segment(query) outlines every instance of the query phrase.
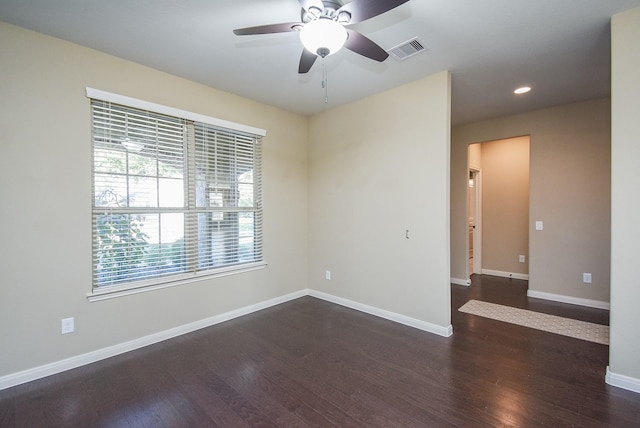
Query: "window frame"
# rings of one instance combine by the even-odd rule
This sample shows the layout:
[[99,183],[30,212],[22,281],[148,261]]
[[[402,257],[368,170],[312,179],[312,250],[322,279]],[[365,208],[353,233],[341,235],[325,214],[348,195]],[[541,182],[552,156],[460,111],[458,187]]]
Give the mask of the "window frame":
[[[96,301],[180,285],[197,281],[251,271],[264,268],[267,264],[262,253],[260,260],[229,265],[204,270],[179,273],[145,279],[124,282],[120,284],[97,286],[94,279],[96,267],[94,257],[96,233],[96,227],[92,222],[91,228],[92,240],[92,279],[91,291],[87,295],[88,301]],[[87,87],[86,94],[90,104],[92,100],[102,101],[173,117],[188,121],[211,126],[224,130],[244,134],[248,134],[256,138],[259,145],[261,139],[266,136],[266,131],[262,129],[158,104],[134,98]],[[92,191],[91,214],[93,218],[98,209],[95,205],[94,183],[96,175],[93,165],[91,169]],[[262,201],[262,192],[258,197],[256,211],[262,223],[263,206]],[[259,171],[257,181],[262,181],[261,161],[255,166]],[[185,175],[184,179],[187,183],[191,180],[189,168],[185,168]],[[261,241],[264,236],[264,229],[262,224],[260,237]],[[92,137],[91,151],[93,160],[94,142]],[[192,208],[189,203],[183,208],[188,210]],[[185,146],[183,153],[187,154],[188,150]],[[261,184],[257,189],[261,190]]]

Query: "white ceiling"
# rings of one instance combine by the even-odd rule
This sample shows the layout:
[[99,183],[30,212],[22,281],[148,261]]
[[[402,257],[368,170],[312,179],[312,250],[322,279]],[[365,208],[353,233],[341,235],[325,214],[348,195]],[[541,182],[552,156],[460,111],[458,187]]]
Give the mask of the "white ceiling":
[[[298,75],[297,68],[302,48],[296,33],[249,36],[234,36],[232,29],[258,25],[297,21],[301,18],[298,0],[0,0],[0,20],[74,42],[220,89],[304,115],[308,115],[362,98],[443,70],[451,70],[453,80],[452,121],[458,124],[608,95],[610,74],[609,19],[613,14],[640,6],[640,0],[411,0],[394,10],[352,26],[387,50],[416,36],[430,49],[402,63],[390,58],[381,64],[344,49],[327,58],[329,103],[324,103],[321,60],[317,62],[307,75]],[[528,95],[514,96],[513,88],[526,84],[534,88]]]

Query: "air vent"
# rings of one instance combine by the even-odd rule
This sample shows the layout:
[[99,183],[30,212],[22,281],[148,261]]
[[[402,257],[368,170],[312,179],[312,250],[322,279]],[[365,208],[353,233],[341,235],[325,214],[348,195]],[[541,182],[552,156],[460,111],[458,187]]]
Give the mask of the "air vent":
[[397,60],[401,61],[405,60],[411,57],[429,49],[417,38],[414,38],[395,47],[387,51]]

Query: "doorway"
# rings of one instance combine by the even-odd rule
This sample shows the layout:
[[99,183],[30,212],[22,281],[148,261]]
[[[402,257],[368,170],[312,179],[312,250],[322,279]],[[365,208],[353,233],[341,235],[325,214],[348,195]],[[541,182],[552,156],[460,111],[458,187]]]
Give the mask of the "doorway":
[[485,274],[511,278],[528,279],[529,213],[529,153],[530,141],[528,136],[522,136],[473,144],[468,145],[467,177],[469,181],[468,187],[467,230],[468,228],[467,246],[469,250],[466,269],[470,277],[474,274]]

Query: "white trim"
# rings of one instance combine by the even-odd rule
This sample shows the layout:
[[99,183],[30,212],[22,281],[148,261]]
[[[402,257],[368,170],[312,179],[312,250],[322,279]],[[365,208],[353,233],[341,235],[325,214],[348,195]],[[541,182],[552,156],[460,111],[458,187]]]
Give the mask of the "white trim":
[[224,313],[129,341],[33,368],[0,377],[0,390],[49,376],[131,351],[236,318],[308,295],[402,324],[445,337],[450,337],[453,333],[452,325],[444,327],[381,309],[373,307],[318,291],[305,289]]
[[543,292],[532,290],[527,290],[527,296],[529,297],[536,298],[577,305],[588,307],[601,309],[610,310],[610,303],[608,302],[594,300],[562,295]]
[[470,274],[481,273],[482,271],[482,173],[480,168],[478,167],[469,166],[468,170],[475,171],[474,202],[475,200],[474,211],[474,224],[475,226],[473,234],[473,265]]
[[471,280],[469,279],[451,278],[450,279],[450,283],[452,284],[466,286],[470,286],[471,284]]
[[21,384],[85,365],[153,344],[217,324],[264,309],[308,295],[305,289],[271,299],[201,320],[186,324],[126,342],[75,356],[66,359],[19,372],[0,377],[0,390]]
[[267,266],[267,262],[258,262],[241,265],[231,266],[212,271],[207,271],[197,274],[187,274],[183,276],[177,276],[169,282],[165,281],[173,277],[161,277],[165,282],[157,282],[157,279],[146,282],[142,282],[140,286],[132,286],[130,282],[123,286],[108,287],[98,288],[87,294],[87,298],[90,302],[94,302],[156,290],[177,286],[209,279],[232,275],[262,269]]
[[308,295],[366,313],[418,329],[445,337],[450,337],[453,333],[453,329],[452,325],[445,327],[434,324],[396,313],[367,305],[319,291],[309,289]]
[[204,115],[154,103],[130,97],[88,87],[86,87],[87,98],[91,98],[137,108],[167,115],[195,121],[233,130],[263,137],[266,136],[266,130]]
[[607,366],[606,371],[605,382],[610,385],[628,390],[633,392],[640,393],[640,379],[635,378],[611,372],[610,368],[611,367]]
[[502,277],[517,279],[528,280],[530,275],[526,274],[525,274],[509,272],[493,270],[486,269],[482,269],[482,274],[484,275],[488,275]]

